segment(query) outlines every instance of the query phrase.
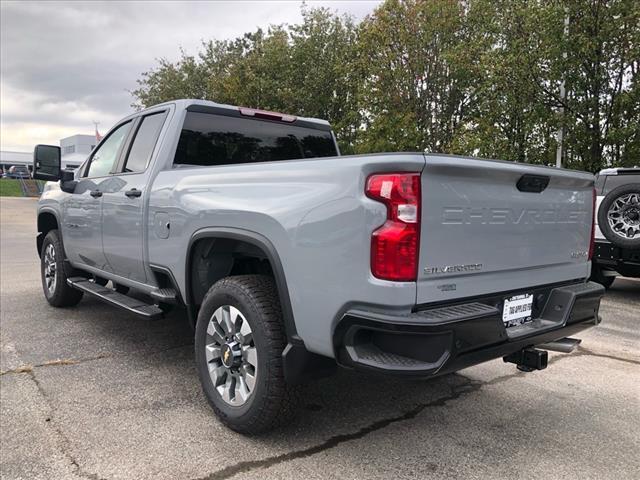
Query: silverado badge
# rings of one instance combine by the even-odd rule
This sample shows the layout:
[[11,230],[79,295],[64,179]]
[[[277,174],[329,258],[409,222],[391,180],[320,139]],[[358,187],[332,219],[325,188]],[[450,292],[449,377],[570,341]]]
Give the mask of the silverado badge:
[[424,267],[424,274],[440,274],[462,272],[467,272],[478,271],[482,269],[483,265],[479,263],[475,264],[453,265],[444,266],[430,267]]

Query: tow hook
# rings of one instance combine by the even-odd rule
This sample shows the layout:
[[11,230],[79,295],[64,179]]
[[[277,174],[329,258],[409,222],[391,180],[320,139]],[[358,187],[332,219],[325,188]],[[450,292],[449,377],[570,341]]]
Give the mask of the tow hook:
[[548,363],[548,351],[540,350],[533,348],[526,348],[503,357],[503,361],[506,363],[513,363],[517,365],[517,369],[524,372],[530,372],[536,370],[542,370],[546,368]]

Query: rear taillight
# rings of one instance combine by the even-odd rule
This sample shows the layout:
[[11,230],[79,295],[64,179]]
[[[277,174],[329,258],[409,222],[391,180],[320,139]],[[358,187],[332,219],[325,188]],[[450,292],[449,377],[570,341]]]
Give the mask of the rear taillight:
[[418,266],[420,222],[420,173],[386,173],[372,175],[367,179],[366,190],[367,196],[377,201],[384,203],[387,207],[387,220],[382,226],[373,232],[371,243],[371,271],[375,277],[386,280],[399,281],[416,281]]
[[589,257],[588,255],[589,260],[592,260],[594,252],[595,246],[595,235],[596,213],[596,203],[597,193],[594,187],[592,194],[592,219],[591,234],[589,250]]

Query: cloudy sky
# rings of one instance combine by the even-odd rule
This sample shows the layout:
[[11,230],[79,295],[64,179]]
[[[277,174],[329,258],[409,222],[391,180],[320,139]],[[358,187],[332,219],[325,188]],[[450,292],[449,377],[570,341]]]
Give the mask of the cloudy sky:
[[[36,143],[58,144],[60,138],[78,133],[93,133],[93,121],[100,122],[99,129],[103,134],[120,118],[131,112],[132,98],[128,91],[133,90],[141,73],[155,67],[157,58],[178,59],[180,46],[189,53],[196,53],[202,40],[233,38],[247,31],[273,24],[294,23],[300,20],[300,1],[177,1],[173,2],[137,1],[122,2],[70,1],[12,2],[3,0],[0,4],[0,146],[2,150],[31,151]],[[338,12],[352,14],[358,21],[372,11],[379,2],[363,0],[347,1],[306,1],[309,6],[326,6]]]

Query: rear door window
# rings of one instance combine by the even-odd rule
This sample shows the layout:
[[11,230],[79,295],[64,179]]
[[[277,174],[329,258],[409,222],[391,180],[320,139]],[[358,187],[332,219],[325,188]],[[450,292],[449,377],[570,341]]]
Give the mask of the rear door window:
[[338,155],[331,131],[276,122],[196,112],[187,112],[176,153],[174,163],[181,165],[199,165],[203,166],[224,165],[332,156]]
[[144,116],[138,128],[124,166],[124,172],[141,172],[145,170],[150,160],[164,122],[166,115],[165,111]]

